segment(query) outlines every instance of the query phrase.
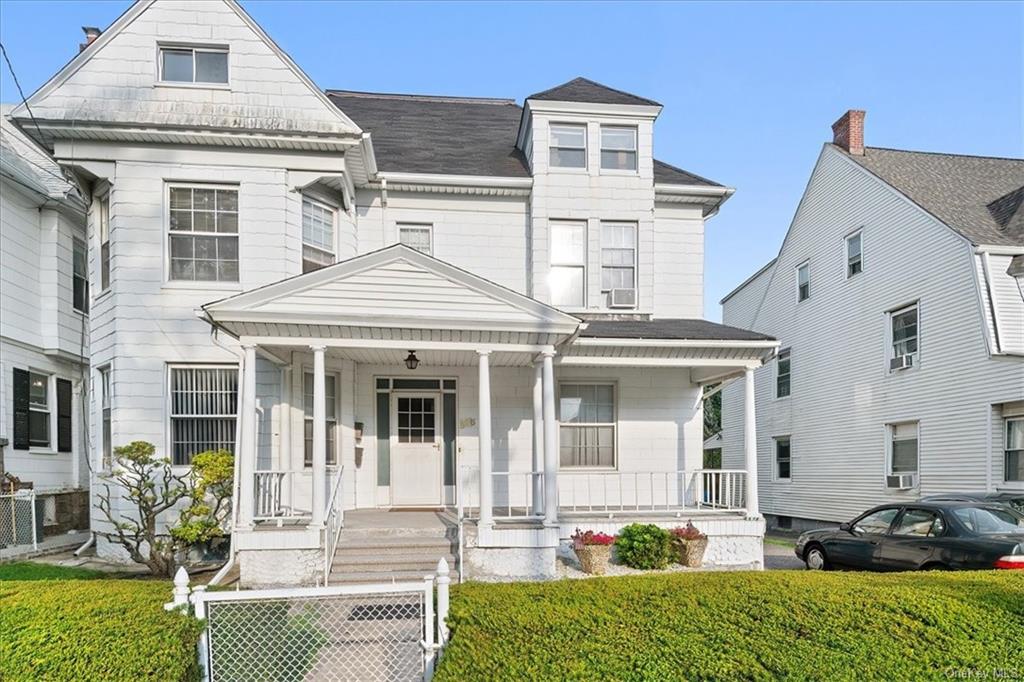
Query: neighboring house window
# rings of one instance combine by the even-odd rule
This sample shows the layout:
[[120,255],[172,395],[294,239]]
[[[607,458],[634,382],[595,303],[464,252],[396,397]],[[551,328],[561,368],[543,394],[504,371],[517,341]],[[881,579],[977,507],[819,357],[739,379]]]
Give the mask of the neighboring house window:
[[100,250],[100,273],[101,291],[105,291],[109,289],[110,283],[110,231],[109,208],[109,193],[99,200],[98,215]]
[[611,384],[561,384],[560,389],[559,411],[560,433],[560,466],[565,467],[614,467],[616,462],[615,449],[615,387]]
[[160,81],[169,83],[228,84],[228,49],[220,48],[175,46],[160,48]]
[[791,442],[789,437],[781,437],[775,439],[775,472],[777,480],[791,480]]
[[[609,304],[614,307],[636,307],[636,255],[637,227],[635,223],[603,222],[602,226],[601,265],[602,293],[609,293]],[[624,290],[613,295],[612,290]]]
[[236,422],[238,406],[238,369],[235,365],[214,367],[170,367],[170,425],[172,461],[174,465],[189,465],[194,455],[205,451],[221,449],[234,451]]
[[601,126],[601,168],[613,170],[637,170],[637,129],[629,127]]
[[918,347],[919,343],[918,320],[918,306],[917,303],[890,313],[891,327],[891,346],[890,369],[897,369],[918,365]]
[[237,282],[239,278],[238,209],[238,190],[234,188],[173,186],[169,188],[170,280]]
[[586,125],[552,124],[550,128],[550,166],[562,168],[586,168],[586,141],[587,129]]
[[1024,481],[1024,417],[1008,419],[1006,421],[1004,452],[1004,477],[1005,481],[1019,482]]
[[906,474],[916,474],[918,470],[918,422],[908,422],[904,423],[892,424],[887,425],[889,441],[889,474],[893,475]]
[[110,366],[99,369],[100,387],[101,429],[101,441],[102,461],[101,466],[103,470],[109,470],[112,463],[111,407],[111,401],[112,395],[111,391]]
[[72,265],[73,293],[73,306],[76,311],[87,314],[89,310],[89,293],[88,278],[87,251],[85,242],[76,238],[73,241],[73,261]]
[[550,247],[551,259],[549,281],[552,305],[573,308],[582,308],[585,304],[586,222],[557,221],[550,224]]
[[29,372],[29,397],[28,406],[29,412],[28,416],[29,426],[29,445],[33,447],[49,447],[51,443],[50,424],[51,420],[50,413],[50,376],[34,372]]
[[804,263],[798,267],[797,272],[798,296],[798,302],[808,299],[810,295],[810,284],[809,263]]
[[400,243],[428,255],[432,255],[432,230],[430,225],[399,225],[399,239]]
[[776,398],[789,397],[791,390],[791,353],[790,349],[779,350],[776,365],[776,375],[775,394]]
[[330,207],[306,197],[302,198],[302,231],[303,243],[302,268],[303,274],[334,263],[335,259],[335,211]]
[[861,231],[851,235],[846,238],[847,276],[849,278],[863,271],[862,238]]
[[[325,378],[326,464],[333,465],[337,463],[336,449],[336,432],[337,420],[336,413],[337,379],[335,375],[326,374]],[[311,467],[313,463],[313,449],[314,377],[313,373],[304,373],[303,393],[304,397],[304,463],[306,467]]]

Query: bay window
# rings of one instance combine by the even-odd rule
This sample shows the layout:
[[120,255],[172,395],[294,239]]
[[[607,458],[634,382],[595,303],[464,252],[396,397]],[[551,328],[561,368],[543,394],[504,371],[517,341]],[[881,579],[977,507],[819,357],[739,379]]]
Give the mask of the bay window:
[[302,198],[302,239],[303,243],[302,264],[302,272],[306,273],[334,263],[335,259],[335,210],[329,206],[313,200],[307,197]]
[[599,468],[613,468],[616,464],[616,403],[615,388],[614,384],[566,383],[559,386],[560,466],[564,468],[580,467]]

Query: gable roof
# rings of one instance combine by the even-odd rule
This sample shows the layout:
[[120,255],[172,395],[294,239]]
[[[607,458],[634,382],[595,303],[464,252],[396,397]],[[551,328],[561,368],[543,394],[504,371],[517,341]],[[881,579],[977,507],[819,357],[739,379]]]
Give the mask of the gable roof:
[[1024,245],[1024,217],[1021,213],[1021,200],[1024,195],[1024,159],[999,158],[898,150],[867,146],[863,155],[850,155],[838,147],[834,147],[839,151],[890,185],[975,245]]
[[0,107],[0,172],[27,187],[42,195],[57,199],[63,199],[72,194],[77,200],[78,194],[72,184],[67,180],[58,164],[10,121],[8,117],[15,105],[3,103]]
[[649,106],[662,106],[658,102],[616,89],[607,86],[585,78],[577,77],[565,83],[529,96],[527,100],[561,101],[603,104],[615,104]]

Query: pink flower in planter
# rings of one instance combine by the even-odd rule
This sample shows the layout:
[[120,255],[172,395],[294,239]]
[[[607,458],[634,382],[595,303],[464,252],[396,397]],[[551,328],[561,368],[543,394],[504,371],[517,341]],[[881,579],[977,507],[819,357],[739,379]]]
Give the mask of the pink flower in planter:
[[589,530],[584,532],[577,528],[575,533],[571,537],[574,549],[579,549],[586,546],[608,546],[614,544],[615,537],[602,532],[596,532]]

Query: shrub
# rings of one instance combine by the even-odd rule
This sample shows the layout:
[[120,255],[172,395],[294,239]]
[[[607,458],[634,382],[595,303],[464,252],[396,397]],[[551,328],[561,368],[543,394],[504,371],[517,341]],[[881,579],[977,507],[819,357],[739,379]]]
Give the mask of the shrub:
[[615,541],[616,555],[623,564],[636,569],[662,569],[666,567],[672,557],[672,537],[669,532],[653,524],[631,524],[621,529]]
[[449,623],[453,632],[434,678],[435,682],[470,680],[722,680],[939,680],[971,675],[970,671],[1024,671],[1024,598],[1019,571],[990,572],[882,574],[779,571],[672,573],[544,583],[493,584],[471,583],[453,587]]
[[164,680],[170,682],[199,679],[196,648],[201,622],[180,613],[164,611],[163,605],[170,597],[172,586],[167,581],[114,579],[88,580],[0,581],[0,680],[96,680],[113,681]]

